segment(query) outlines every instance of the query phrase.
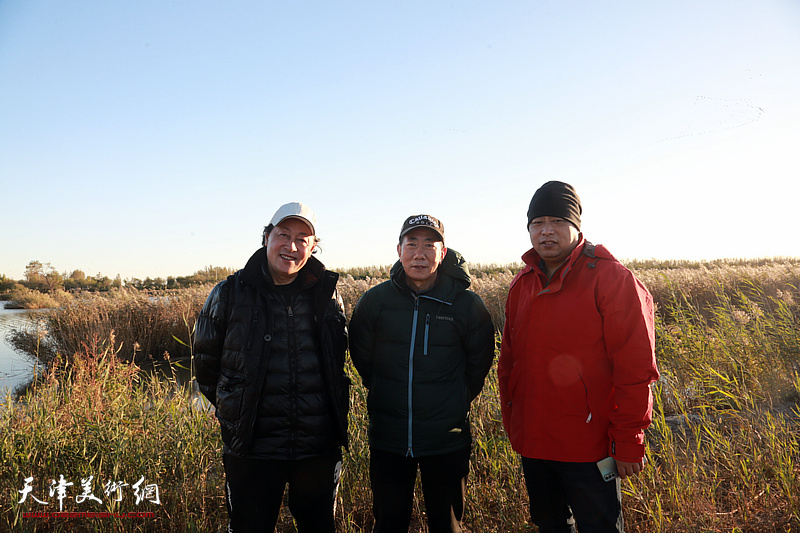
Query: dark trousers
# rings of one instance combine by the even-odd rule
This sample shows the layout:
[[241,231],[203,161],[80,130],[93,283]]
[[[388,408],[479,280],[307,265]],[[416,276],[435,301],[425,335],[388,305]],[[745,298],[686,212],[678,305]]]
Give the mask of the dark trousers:
[[229,516],[228,533],[273,532],[276,526],[285,488],[288,483],[288,504],[299,533],[335,533],[334,520],[335,500],[341,472],[341,451],[332,454],[305,459],[285,461],[251,459],[225,454],[223,460],[226,477],[226,500]]
[[436,456],[412,457],[370,449],[370,476],[373,495],[373,512],[375,519],[374,533],[408,533],[413,505],[414,491],[418,469],[421,476],[423,497],[430,533],[460,533],[464,509],[464,503],[469,466],[470,448]]
[[531,521],[538,526],[540,533],[574,533],[576,529],[582,533],[623,533],[620,480],[604,481],[596,463],[571,463],[533,459],[522,457],[522,463],[525,480],[530,502]]

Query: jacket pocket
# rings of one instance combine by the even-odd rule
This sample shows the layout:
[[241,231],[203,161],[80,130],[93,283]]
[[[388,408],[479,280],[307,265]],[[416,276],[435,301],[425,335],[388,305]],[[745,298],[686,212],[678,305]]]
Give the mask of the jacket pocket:
[[585,423],[590,423],[593,417],[589,397],[589,393],[588,384],[581,374],[573,392],[570,396],[574,401],[574,408],[579,415],[585,418]]
[[235,424],[240,415],[245,385],[245,378],[243,374],[233,372],[223,369],[217,386],[216,395],[217,399],[216,414],[217,418],[224,422],[231,424]]

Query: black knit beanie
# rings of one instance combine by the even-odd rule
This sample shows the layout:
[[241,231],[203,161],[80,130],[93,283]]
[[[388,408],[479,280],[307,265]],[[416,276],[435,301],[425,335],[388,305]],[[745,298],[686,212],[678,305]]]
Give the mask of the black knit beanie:
[[549,181],[540,187],[534,194],[531,200],[527,214],[528,226],[534,218],[544,216],[559,217],[573,224],[579,231],[581,222],[580,217],[582,211],[580,199],[574,188],[569,184],[557,181]]

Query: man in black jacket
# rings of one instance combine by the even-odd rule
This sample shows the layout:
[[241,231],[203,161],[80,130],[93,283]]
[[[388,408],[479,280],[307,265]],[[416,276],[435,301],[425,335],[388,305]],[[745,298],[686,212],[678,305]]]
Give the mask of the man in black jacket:
[[428,215],[407,217],[401,230],[398,248],[399,260],[391,270],[390,279],[366,292],[355,307],[350,326],[350,355],[368,390],[370,472],[376,533],[408,532],[416,477],[419,468],[430,533],[460,532],[471,447],[469,416],[470,403],[479,395],[494,358],[494,329],[489,313],[480,297],[468,289],[471,281],[464,259],[455,251],[444,246],[444,228],[440,221]]
[[243,268],[213,288],[198,318],[194,342],[196,377],[201,391],[215,407],[222,433],[227,501],[231,532],[274,531],[285,488],[289,485],[289,507],[300,533],[334,533],[334,509],[341,468],[341,447],[347,445],[347,414],[349,403],[349,381],[344,371],[347,335],[342,303],[335,290],[338,274],[326,270],[312,255],[317,245],[315,213],[307,206],[295,202],[281,206],[265,229],[263,247],[256,251]]

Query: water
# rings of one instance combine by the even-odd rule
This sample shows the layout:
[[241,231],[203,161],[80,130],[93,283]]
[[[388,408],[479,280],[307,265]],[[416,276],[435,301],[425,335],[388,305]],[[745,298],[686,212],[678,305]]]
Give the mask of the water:
[[32,324],[31,312],[26,310],[4,309],[0,301],[0,400],[4,399],[8,393],[13,392],[14,388],[29,381],[32,376],[34,368],[33,361],[25,355],[15,352],[5,338],[12,328],[22,329],[26,326]]

